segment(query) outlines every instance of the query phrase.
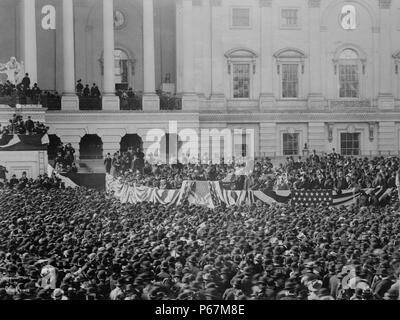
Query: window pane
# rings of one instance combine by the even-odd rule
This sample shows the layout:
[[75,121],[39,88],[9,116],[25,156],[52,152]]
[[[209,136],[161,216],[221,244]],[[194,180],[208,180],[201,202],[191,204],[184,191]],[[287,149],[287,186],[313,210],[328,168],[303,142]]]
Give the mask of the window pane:
[[233,97],[236,98],[249,98],[250,96],[249,92],[250,90],[250,65],[248,64],[234,64],[233,67]]
[[299,138],[299,134],[297,133],[289,134],[291,133],[284,133],[283,136],[283,154],[286,155],[298,155],[299,153],[299,147],[298,149],[299,141],[298,143]]
[[282,25],[287,26],[297,26],[298,20],[298,10],[296,9],[283,9],[282,12]]
[[282,67],[282,97],[285,98],[297,98],[298,96],[298,65],[296,64],[283,64]]
[[250,25],[250,9],[248,8],[233,8],[232,11],[232,26],[237,27],[249,27]]
[[340,88],[339,92],[341,97],[346,98],[357,98],[359,95],[359,85],[358,64],[341,64],[339,67],[339,76]]
[[341,133],[341,151],[342,155],[360,155],[360,133]]
[[117,84],[120,83],[128,83],[128,58],[126,54],[122,51],[118,49],[114,51],[114,65],[115,81]]

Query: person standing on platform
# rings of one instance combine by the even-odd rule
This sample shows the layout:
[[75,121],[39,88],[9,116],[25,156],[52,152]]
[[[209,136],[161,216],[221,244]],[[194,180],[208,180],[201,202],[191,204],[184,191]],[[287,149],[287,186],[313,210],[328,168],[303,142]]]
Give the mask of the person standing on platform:
[[112,163],[112,159],[110,153],[107,153],[106,158],[104,160],[105,170],[107,174],[110,174]]
[[35,126],[33,121],[32,121],[30,116],[28,116],[28,118],[25,123],[25,127],[29,135],[33,135],[32,134],[34,127]]

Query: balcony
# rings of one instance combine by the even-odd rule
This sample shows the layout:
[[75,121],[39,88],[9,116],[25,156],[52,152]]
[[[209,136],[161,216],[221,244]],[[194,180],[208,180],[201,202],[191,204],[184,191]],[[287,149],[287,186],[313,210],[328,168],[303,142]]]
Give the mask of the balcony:
[[136,95],[132,97],[120,97],[120,110],[124,110],[141,111],[142,109],[142,97],[140,96],[136,96]]
[[182,99],[183,98],[172,95],[158,92],[157,94],[158,94],[160,101],[160,110],[163,111],[171,111],[182,110]]
[[61,97],[57,92],[53,91],[45,91],[44,93],[40,95],[40,102],[43,108],[47,108],[47,110],[61,110]]
[[101,97],[89,96],[80,96],[79,99],[79,110],[86,111],[93,111],[102,110],[102,101]]
[[35,96],[29,96],[22,93],[13,92],[11,95],[6,95],[0,96],[0,104],[7,105],[14,108],[19,104],[20,105],[36,105],[40,104],[40,97],[39,95]]

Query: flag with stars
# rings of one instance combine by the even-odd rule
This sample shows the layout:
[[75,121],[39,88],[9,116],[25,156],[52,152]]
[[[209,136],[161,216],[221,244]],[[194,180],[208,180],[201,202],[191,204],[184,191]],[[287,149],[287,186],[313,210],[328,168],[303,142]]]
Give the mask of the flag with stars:
[[311,206],[316,206],[321,204],[324,205],[329,206],[333,204],[333,190],[292,190],[291,195],[292,193],[292,205]]

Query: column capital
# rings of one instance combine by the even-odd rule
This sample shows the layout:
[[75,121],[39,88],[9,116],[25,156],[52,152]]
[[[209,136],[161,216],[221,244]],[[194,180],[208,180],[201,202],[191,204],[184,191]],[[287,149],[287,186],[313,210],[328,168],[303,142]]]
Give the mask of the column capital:
[[391,2],[393,1],[389,0],[378,0],[379,2],[379,8],[382,9],[390,9],[391,7]]
[[272,0],[260,0],[259,2],[259,6],[262,7],[271,7],[272,5]]
[[321,0],[308,0],[308,7],[311,8],[320,8]]
[[221,6],[222,2],[222,0],[210,0],[211,6]]

